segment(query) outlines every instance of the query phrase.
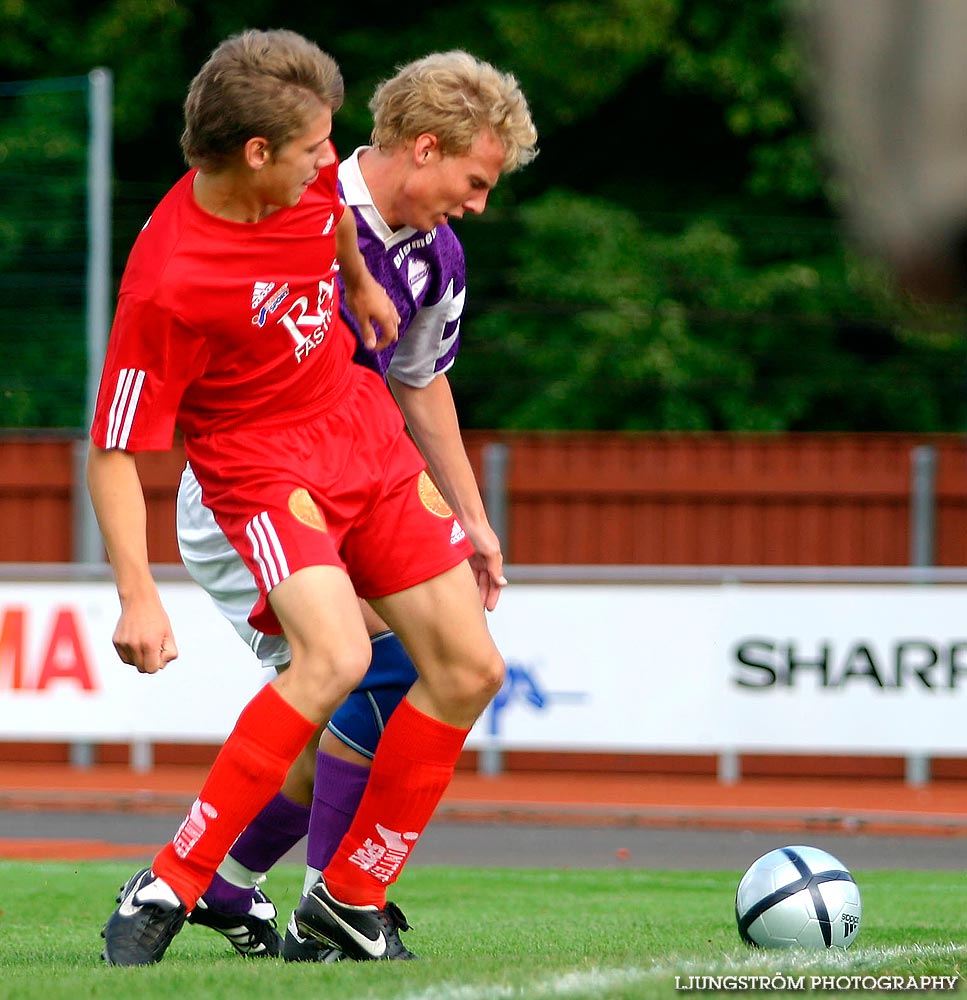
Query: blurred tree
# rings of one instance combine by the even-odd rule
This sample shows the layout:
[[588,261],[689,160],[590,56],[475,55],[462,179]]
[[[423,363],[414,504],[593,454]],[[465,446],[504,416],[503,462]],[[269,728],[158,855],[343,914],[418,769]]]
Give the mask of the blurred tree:
[[522,207],[506,299],[480,308],[473,325],[474,351],[462,359],[460,376],[454,379],[460,398],[483,425],[517,429],[870,430],[899,425],[918,431],[957,426],[963,415],[964,370],[957,318],[907,306],[892,297],[877,269],[843,252],[814,260],[805,258],[749,263],[745,246],[716,220],[695,218],[674,234],[656,233],[632,211],[601,201],[554,191]]
[[[109,66],[115,74],[115,271],[153,204],[183,168],[178,142],[183,95],[194,72],[221,37],[248,26],[287,26],[313,37],[339,60],[347,82],[347,101],[336,121],[337,146],[345,153],[369,136],[368,97],[376,83],[400,63],[435,49],[464,47],[517,74],[528,96],[541,134],[539,159],[497,186],[485,218],[458,224],[469,255],[470,291],[461,358],[453,381],[466,427],[506,427],[951,430],[963,427],[963,346],[954,321],[934,311],[909,309],[873,268],[844,251],[819,153],[802,103],[800,55],[788,37],[786,0],[742,4],[717,0],[604,0],[592,7],[572,1],[484,0],[474,5],[428,0],[416,7],[384,2],[285,12],[263,0],[97,0],[80,6],[61,0],[0,0],[0,75],[7,79],[40,79]],[[19,359],[4,372],[0,424],[79,423],[82,404],[65,389],[79,369],[77,311],[46,295],[0,305],[0,350],[17,338]],[[7,288],[32,281],[77,286],[83,279],[79,205],[66,207],[56,185],[25,214],[12,194],[0,202],[2,280]],[[17,160],[3,150],[37,148],[36,127],[0,105],[0,186],[17,190]],[[78,127],[43,110],[39,117],[80,155]],[[38,265],[24,278],[25,253],[40,247],[62,266],[59,280]],[[19,332],[43,326],[43,340]],[[48,312],[31,320],[38,299]]]
[[[967,393],[962,320],[952,312],[918,307],[895,291],[875,264],[859,259],[844,246],[818,145],[803,106],[801,55],[787,30],[787,7],[781,1],[739,5],[708,0],[680,0],[659,44],[615,92],[579,123],[560,122],[543,143],[542,166],[553,163],[513,221],[490,220],[500,240],[467,240],[472,274],[498,279],[471,298],[467,327],[474,346],[464,352],[456,385],[459,402],[480,426],[532,428],[795,430],[963,430]],[[509,268],[477,267],[476,259],[496,245]]]

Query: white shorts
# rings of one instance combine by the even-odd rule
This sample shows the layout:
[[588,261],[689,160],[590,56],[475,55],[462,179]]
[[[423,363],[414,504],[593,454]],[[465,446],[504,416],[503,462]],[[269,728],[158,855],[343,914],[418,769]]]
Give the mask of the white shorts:
[[278,667],[289,663],[291,656],[289,646],[283,635],[268,635],[253,628],[247,619],[260,596],[255,580],[245,563],[220,528],[211,510],[203,504],[201,487],[190,466],[186,465],[179,486],[176,511],[177,537],[181,558],[190,575],[209,595],[222,615],[228,620],[265,667]]

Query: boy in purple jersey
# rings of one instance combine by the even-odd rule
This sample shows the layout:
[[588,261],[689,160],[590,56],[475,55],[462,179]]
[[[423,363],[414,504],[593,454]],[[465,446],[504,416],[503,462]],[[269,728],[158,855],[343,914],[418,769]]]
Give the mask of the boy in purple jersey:
[[[370,104],[375,119],[371,146],[359,149],[339,166],[339,194],[355,216],[358,243],[369,270],[386,289],[400,317],[399,339],[377,352],[362,346],[368,337],[347,309],[343,315],[360,339],[356,360],[386,378],[445,498],[474,544],[473,566],[483,604],[492,611],[504,583],[500,544],[488,521],[462,441],[447,376],[457,354],[465,292],[465,262],[462,246],[447,222],[449,217],[484,211],[489,187],[475,172],[467,151],[483,124],[492,129],[505,148],[505,173],[525,164],[535,155],[536,132],[515,79],[464,53],[457,51],[430,55],[405,66],[378,88]],[[366,604],[361,605],[372,640],[372,662],[365,679],[334,714],[317,747],[312,741],[276,796],[237,841],[189,920],[222,932],[240,954],[256,957],[281,953],[286,960],[333,961],[342,954],[298,933],[294,913],[281,945],[275,925],[275,908],[258,886],[269,869],[308,832],[306,892],[316,880],[346,831],[367,783],[368,768],[383,726],[418,675],[400,642]],[[258,633],[247,621],[255,594],[254,580],[202,501],[200,488],[189,467],[185,470],[178,498],[178,541],[185,564],[264,664],[284,671],[290,654],[285,638]],[[429,174],[425,162],[434,149],[442,152],[441,169]],[[500,122],[491,121],[494,107],[505,109]]]

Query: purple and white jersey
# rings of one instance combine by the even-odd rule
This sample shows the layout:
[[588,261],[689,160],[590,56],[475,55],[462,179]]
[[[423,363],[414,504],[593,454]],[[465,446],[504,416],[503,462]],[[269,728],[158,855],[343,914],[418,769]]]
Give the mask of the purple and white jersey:
[[[450,226],[439,226],[426,233],[409,227],[394,231],[389,228],[377,211],[359,168],[358,156],[364,146],[339,165],[339,188],[343,201],[354,212],[360,249],[371,273],[386,289],[400,316],[399,340],[377,354],[358,345],[355,360],[385,376],[389,374],[408,386],[420,388],[429,384],[436,375],[447,371],[453,364],[459,347],[460,321],[465,299],[465,260],[463,248]],[[358,325],[347,309],[343,308],[343,316],[358,338]]]

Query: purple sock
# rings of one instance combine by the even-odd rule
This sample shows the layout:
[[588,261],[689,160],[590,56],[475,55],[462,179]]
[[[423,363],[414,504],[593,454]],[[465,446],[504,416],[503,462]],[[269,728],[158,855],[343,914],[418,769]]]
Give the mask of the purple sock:
[[[307,834],[311,810],[278,793],[262,810],[239,837],[229,852],[229,857],[243,867],[257,873],[265,873]],[[203,898],[206,904],[223,912],[246,913],[253,899],[253,887],[235,885],[216,873]]]
[[368,766],[347,762],[319,750],[317,758],[313,801],[309,823],[307,854],[307,863],[310,868],[321,870],[325,869],[350,826],[368,781],[369,771]]

